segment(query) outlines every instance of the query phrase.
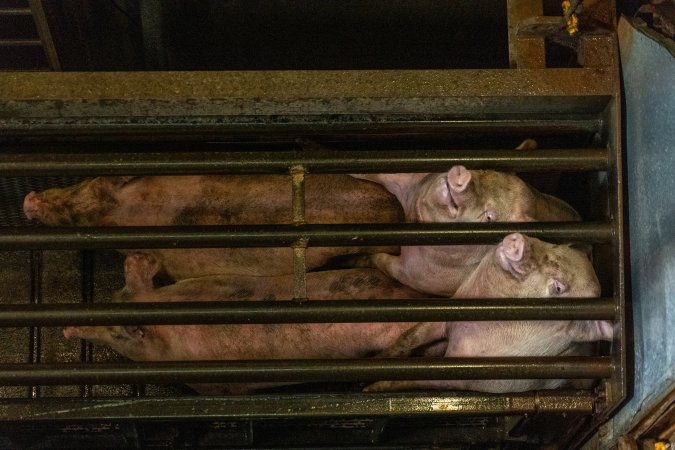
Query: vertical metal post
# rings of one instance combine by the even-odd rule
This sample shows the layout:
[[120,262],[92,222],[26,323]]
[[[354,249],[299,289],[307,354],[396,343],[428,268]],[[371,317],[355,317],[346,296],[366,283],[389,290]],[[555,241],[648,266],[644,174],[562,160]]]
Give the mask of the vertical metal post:
[[161,0],[140,0],[140,11],[142,30],[144,51],[145,69],[161,70],[166,69],[168,65],[163,30],[163,12]]
[[543,15],[543,0],[507,0],[508,39],[509,57],[509,63],[511,68],[515,68],[519,67],[518,60],[518,42],[517,35],[519,26],[522,21],[528,18]]
[[[295,165],[290,168],[290,173],[292,181],[292,219],[294,225],[301,225],[305,224],[305,168],[301,165]],[[306,256],[307,238],[300,238],[292,245],[293,253],[294,285],[294,300],[303,301],[307,299],[306,284]]]
[[55,71],[60,71],[61,68],[51,32],[48,24],[41,0],[28,0],[29,4],[37,31],[40,38],[43,49],[49,63],[51,69]]
[[[94,252],[91,250],[85,250],[81,253],[82,268],[81,266],[82,274],[82,301],[85,303],[93,303],[93,288]],[[83,340],[81,350],[81,361],[89,363],[93,362],[93,345],[89,342]],[[92,396],[92,384],[85,384],[81,386],[81,396],[88,398]]]
[[[30,253],[31,291],[30,303],[35,305],[40,304],[42,299],[41,291],[42,279],[42,252],[32,250]],[[40,363],[41,357],[41,327],[30,327],[30,335],[29,340],[30,344],[29,353],[29,359],[32,364],[36,364]],[[40,397],[40,386],[34,385],[29,387],[29,398],[36,399]]]

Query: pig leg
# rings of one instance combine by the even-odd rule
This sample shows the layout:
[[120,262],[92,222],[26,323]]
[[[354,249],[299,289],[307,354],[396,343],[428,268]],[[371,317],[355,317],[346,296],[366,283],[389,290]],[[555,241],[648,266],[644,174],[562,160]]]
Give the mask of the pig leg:
[[[443,340],[445,337],[445,324],[436,322],[426,322],[417,324],[401,335],[396,342],[376,356],[378,358],[390,358],[410,356],[415,349],[431,343]],[[413,389],[427,386],[420,383],[429,383],[426,381],[379,381],[366,386],[362,392],[383,392]],[[446,346],[440,347],[435,345],[431,347],[438,356],[442,355],[445,351]]]
[[[425,345],[440,341],[445,338],[445,324],[436,322],[423,322],[415,325],[401,335],[396,342],[378,354],[377,358],[393,358],[410,356],[414,350]],[[443,351],[439,356],[445,353],[445,348]]]

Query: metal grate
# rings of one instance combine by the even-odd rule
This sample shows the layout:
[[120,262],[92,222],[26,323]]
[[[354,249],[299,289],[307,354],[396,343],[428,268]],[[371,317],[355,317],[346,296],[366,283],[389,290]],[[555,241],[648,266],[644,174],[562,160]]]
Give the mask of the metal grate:
[[[503,448],[536,448],[552,442],[575,447],[623,401],[626,390],[621,158],[618,83],[613,35],[603,32],[581,38],[586,50],[611,48],[607,54],[586,52],[582,69],[547,69],[524,57],[543,49],[544,36],[530,27],[523,36],[512,30],[519,70],[488,71],[216,73],[90,74],[31,74],[20,79],[5,79],[14,89],[0,98],[13,113],[1,122],[1,140],[18,147],[30,142],[31,152],[0,155],[6,198],[0,241],[7,263],[2,275],[14,291],[0,313],[0,325],[26,331],[16,343],[28,353],[3,357],[0,374],[6,394],[0,404],[8,446],[60,445],[67,440],[62,433],[75,432],[85,445],[105,440],[123,447],[163,446],[210,447],[227,440],[234,447],[298,446],[329,447],[337,440],[354,448],[407,448],[440,444],[462,448],[498,448],[486,442],[504,442]],[[142,305],[105,305],[97,302],[120,284],[120,257],[108,249],[173,246],[296,246],[296,297],[302,297],[303,245],[347,245],[355,235],[367,243],[489,243],[513,230],[552,240],[579,240],[593,244],[605,298],[583,300],[573,307],[503,300],[513,311],[483,303],[496,318],[609,318],[619,322],[622,336],[601,357],[539,360],[478,360],[473,368],[464,361],[355,361],[327,362],[287,361],[131,364],[100,348],[62,343],[57,325],[108,324],[125,321],[237,323],[247,319],[270,323],[350,317],[349,304],[323,304],[307,312],[267,303],[219,305],[152,305],[153,311],[143,311]],[[391,226],[273,226],[88,229],[49,229],[27,226],[17,213],[23,195],[43,182],[71,184],[70,179],[47,180],[38,176],[170,173],[287,173],[294,181],[296,222],[302,223],[302,172],[436,170],[459,158],[467,167],[533,171],[562,170],[574,174],[593,199],[584,202],[587,222],[570,224],[510,224],[504,225],[410,224]],[[366,378],[393,378],[402,367],[421,379],[442,375],[474,376],[523,376],[604,378],[596,389],[498,394],[435,392],[362,395],[356,383]],[[198,397],[164,384],[198,378],[261,379],[282,374],[297,381],[321,379],[343,382],[269,391],[242,397]],[[412,309],[373,300],[362,320],[400,320],[401,311],[420,320],[477,318],[477,300],[445,307],[421,300]],[[493,140],[532,137],[569,144],[522,156],[486,144],[479,137],[488,132]],[[153,142],[153,146],[176,139],[186,142],[190,152],[98,152],[97,145],[104,139],[110,148]],[[306,136],[337,150],[297,150],[292,142]],[[550,417],[565,430],[555,435],[536,431]],[[74,151],[55,155],[49,147],[55,142],[71,142]],[[392,147],[397,140],[420,143],[416,149]],[[217,151],[205,142],[226,141],[229,151]],[[44,421],[53,421],[40,438],[33,433]],[[275,151],[265,152],[265,143],[274,143]]]

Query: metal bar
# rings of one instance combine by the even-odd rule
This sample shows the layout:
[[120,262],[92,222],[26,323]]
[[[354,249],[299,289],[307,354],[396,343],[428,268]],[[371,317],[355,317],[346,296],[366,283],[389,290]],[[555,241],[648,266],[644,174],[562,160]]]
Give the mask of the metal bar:
[[114,248],[118,249],[183,248],[265,247],[289,247],[302,238],[307,239],[309,247],[326,246],[413,245],[495,244],[510,233],[519,232],[551,242],[562,242],[577,241],[592,243],[609,243],[613,236],[613,225],[605,222],[530,222],[526,223],[414,223],[392,224],[342,224],[270,225],[140,227],[56,227],[52,228],[0,227],[0,250],[38,249],[65,249],[84,248],[91,249]]
[[[94,288],[93,282],[95,258],[93,251],[89,250],[81,251],[81,267],[82,281],[81,285],[82,301],[84,305],[93,305]],[[81,340],[80,361],[84,363],[89,363],[93,362],[93,345],[90,341]],[[92,397],[92,384],[82,384],[80,387],[80,393],[82,397]]]
[[[251,114],[268,115],[281,103],[292,107],[293,114],[304,113],[340,114],[357,111],[361,114],[374,112],[367,106],[377,99],[395,99],[399,107],[393,111],[413,114],[421,109],[402,109],[409,105],[418,104],[426,99],[473,98],[484,105],[490,96],[514,99],[521,97],[565,97],[564,101],[570,101],[570,97],[596,97],[613,95],[614,73],[603,68],[549,68],[516,70],[504,69],[420,70],[369,70],[213,71],[114,72],[0,73],[0,99],[23,100],[60,100],[64,107],[72,101],[81,103],[90,99],[100,104],[100,99],[105,98],[109,107],[119,106],[118,100],[130,100],[136,104],[149,99],[159,104],[164,100],[181,109],[188,107],[195,113],[194,106],[203,101],[225,101],[220,114],[246,115]],[[146,116],[149,111],[127,111],[117,111],[120,116]],[[248,106],[236,112],[232,107],[244,103]],[[473,115],[483,114],[490,111],[483,108]],[[444,105],[437,103],[434,111]]]
[[16,47],[37,46],[42,46],[41,40],[37,39],[0,39],[0,47]]
[[237,174],[260,173],[288,173],[289,167],[300,165],[309,173],[422,172],[447,170],[454,165],[463,165],[471,169],[488,168],[492,170],[531,171],[564,170],[577,171],[602,171],[608,168],[608,150],[603,148],[583,149],[543,149],[535,151],[500,150],[392,150],[367,152],[319,150],[310,152],[285,151],[152,153],[46,154],[0,154],[0,173],[6,176],[70,175],[74,176],[109,175],[184,175],[208,173],[233,173]]
[[29,364],[0,364],[0,385],[16,385],[35,384],[48,385],[89,383],[93,384],[150,383],[302,382],[319,381],[330,381],[334,382],[378,380],[509,379],[591,379],[612,377],[615,369],[611,357],[525,357],[497,358],[414,358],[400,359],[280,360],[194,361],[113,363]]
[[518,39],[517,34],[520,24],[526,19],[530,17],[543,15],[543,5],[541,0],[507,0],[506,4],[508,23],[508,38],[509,60],[511,68],[522,68],[518,63],[519,59],[522,59],[522,55],[519,55]]
[[350,300],[334,301],[310,300],[299,304],[289,301],[218,301],[214,298],[213,302],[169,302],[103,303],[82,304],[4,305],[0,309],[0,327],[94,325],[192,324],[283,323],[381,322],[420,321],[460,321],[465,320],[480,321],[503,320],[614,320],[616,316],[616,306],[613,298],[584,299],[552,299],[548,298],[506,299],[451,299],[373,300]]
[[163,8],[161,0],[140,0],[139,5],[143,41],[145,68],[148,70],[162,70],[168,67],[163,25]]
[[251,418],[286,417],[404,416],[408,417],[436,415],[497,414],[572,413],[592,414],[595,400],[591,393],[583,391],[539,391],[523,393],[499,394],[460,392],[419,393],[319,394],[266,395],[213,397],[173,397],[97,399],[45,398],[37,405],[22,400],[0,400],[0,416],[23,421],[109,419],[154,419],[175,420]]
[[[39,307],[42,302],[42,251],[30,251],[30,258],[31,289],[30,298],[30,307]],[[29,360],[32,364],[36,364],[40,363],[41,357],[41,330],[39,326],[31,326],[29,333],[30,346],[29,349]],[[41,393],[39,385],[33,385],[29,387],[29,396],[33,399],[39,398]]]
[[[0,99],[0,108],[12,113],[0,121],[0,142],[58,142],[71,144],[75,142],[109,142],[137,143],[141,140],[156,143],[210,141],[233,142],[269,140],[293,143],[297,137],[309,134],[315,138],[341,139],[350,138],[376,138],[384,136],[408,136],[415,134],[444,137],[454,133],[477,135],[486,134],[518,136],[591,134],[600,132],[603,124],[596,116],[608,100],[603,97],[576,99],[573,107],[592,110],[591,115],[578,111],[571,117],[571,106],[549,99],[537,99],[537,105],[529,105],[526,109],[534,111],[514,119],[512,115],[514,99],[496,98],[481,99],[480,109],[493,108],[494,112],[476,119],[468,112],[456,111],[459,106],[475,99],[454,99],[442,102],[443,106],[422,116],[406,115],[387,115],[393,100],[383,99],[369,109],[376,113],[355,115],[349,111],[328,121],[325,115],[336,113],[326,111],[311,115],[225,116],[221,104],[199,106],[204,115],[195,115],[193,110],[179,110],[182,105],[173,103],[163,104],[149,101],[147,105],[119,105],[119,109],[152,110],[155,115],[133,116],[120,116],[114,111],[108,111],[107,102],[78,103],[61,109],[64,115],[53,115],[53,104],[38,104],[35,100],[13,101],[5,107]],[[72,109],[68,116],[63,109]],[[388,110],[379,114],[379,108]],[[450,117],[446,111],[454,111]]]
[[[293,278],[294,300],[303,301],[307,299],[306,278],[307,267],[306,258],[307,239],[301,237],[292,245],[293,251]],[[292,185],[292,219],[295,226],[305,225],[305,168],[301,165],[293,165],[290,170]]]
[[49,62],[50,68],[54,71],[62,70],[54,42],[42,4],[42,0],[28,0],[33,17],[42,46],[46,57]]
[[32,15],[32,12],[30,8],[12,7],[4,7],[0,8],[0,16],[10,16],[23,15],[28,16]]

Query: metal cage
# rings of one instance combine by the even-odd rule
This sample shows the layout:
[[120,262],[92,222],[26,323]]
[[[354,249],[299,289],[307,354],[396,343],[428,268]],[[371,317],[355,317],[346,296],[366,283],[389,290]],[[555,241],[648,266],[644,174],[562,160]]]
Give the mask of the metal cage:
[[[59,73],[0,73],[0,164],[2,204],[0,238],[8,298],[0,310],[0,325],[8,343],[0,363],[0,427],[8,446],[31,442],[28,431],[43,430],[55,446],[69,429],[78,431],[84,443],[99,439],[129,447],[171,442],[201,446],[263,447],[273,445],[336,446],[380,448],[422,446],[434,443],[476,445],[500,441],[503,448],[539,448],[544,444],[577,447],[623,402],[627,392],[623,199],[618,57],[614,33],[599,28],[574,39],[582,68],[546,68],[544,53],[552,21],[524,7],[533,1],[509,3],[511,60],[518,68],[494,70]],[[549,241],[578,241],[593,244],[596,270],[602,282],[603,298],[566,301],[543,299],[373,301],[369,302],[266,302],[107,304],[92,301],[119,281],[119,260],[109,249],[127,248],[293,246],[297,298],[304,298],[304,249],[308,246],[411,244],[493,243],[514,230]],[[409,320],[609,319],[619,323],[620,335],[595,357],[435,359],[319,361],[125,362],[84,343],[78,350],[53,344],[55,327],[66,325],[226,323],[263,323],[400,321],[402,316]],[[329,225],[303,224],[303,177],[305,173],[440,171],[459,163],[468,167],[533,173],[559,171],[571,175],[570,201],[583,211],[584,223]],[[49,228],[30,225],[16,214],[22,194],[41,187],[70,184],[86,175],[286,173],[293,186],[294,225],[79,228]],[[461,392],[360,393],[352,383],[377,379],[437,379],[442,378],[570,378],[603,379],[595,389],[497,394]],[[340,382],[342,387],[278,391],[238,397],[195,396],[151,385],[212,380]],[[543,149],[526,153],[504,149],[522,137],[538,137]],[[322,145],[298,145],[297,138],[310,139]]]

